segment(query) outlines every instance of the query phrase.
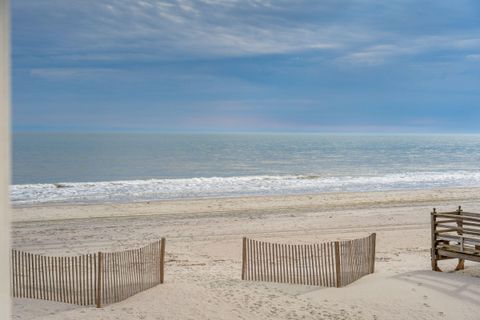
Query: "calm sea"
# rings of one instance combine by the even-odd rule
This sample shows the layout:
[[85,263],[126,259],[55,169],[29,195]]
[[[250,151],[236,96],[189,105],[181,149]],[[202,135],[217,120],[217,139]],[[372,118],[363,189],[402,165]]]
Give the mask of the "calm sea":
[[480,186],[480,135],[342,135],[320,134],[38,134],[25,133],[13,135],[13,170],[11,194],[14,205],[27,205],[43,203],[78,203],[144,201],[149,200],[253,195],[293,194],[342,191],[365,191],[472,186]]

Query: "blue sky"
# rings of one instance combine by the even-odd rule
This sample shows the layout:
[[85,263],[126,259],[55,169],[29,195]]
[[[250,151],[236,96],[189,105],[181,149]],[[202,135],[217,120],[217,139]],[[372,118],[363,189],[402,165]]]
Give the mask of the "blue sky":
[[134,0],[41,0],[12,0],[13,48],[13,127],[15,131],[254,131],[387,132],[480,132],[480,1],[452,1],[350,1],[336,0],[314,1],[220,0],[178,1]]

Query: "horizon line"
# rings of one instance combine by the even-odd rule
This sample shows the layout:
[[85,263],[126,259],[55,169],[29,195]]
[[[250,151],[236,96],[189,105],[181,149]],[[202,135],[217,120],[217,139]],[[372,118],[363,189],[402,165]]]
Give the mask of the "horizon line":
[[290,130],[233,130],[229,131],[225,130],[11,130],[11,134],[94,134],[317,134],[340,135],[350,134],[353,135],[480,135],[480,131],[476,132],[472,131],[421,131],[339,131],[312,131]]

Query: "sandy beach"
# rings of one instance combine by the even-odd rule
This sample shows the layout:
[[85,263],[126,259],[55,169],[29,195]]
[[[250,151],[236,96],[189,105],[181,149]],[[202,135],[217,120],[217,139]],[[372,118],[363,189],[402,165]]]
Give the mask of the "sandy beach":
[[[433,207],[450,211],[461,205],[468,211],[480,212],[480,188],[448,189],[353,193],[331,193],[307,195],[184,200],[138,203],[90,205],[56,205],[13,208],[12,244],[15,249],[44,254],[68,255],[106,250],[117,250],[139,246],[162,237],[167,239],[166,277],[165,283],[121,302],[98,309],[37,300],[14,299],[13,319],[478,319],[480,296],[480,264],[467,262],[465,271],[439,273],[430,271],[430,213]],[[288,243],[310,243],[362,237],[372,232],[377,232],[376,272],[344,288],[333,288],[240,281],[241,237],[246,236],[256,239]],[[439,264],[447,270],[454,270],[454,260]]]

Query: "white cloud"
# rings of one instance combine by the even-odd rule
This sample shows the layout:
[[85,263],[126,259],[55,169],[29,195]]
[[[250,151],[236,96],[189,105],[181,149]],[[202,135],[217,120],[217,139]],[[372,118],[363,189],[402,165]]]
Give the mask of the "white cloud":
[[365,48],[357,52],[350,53],[336,60],[341,63],[346,62],[352,64],[379,65],[384,63],[386,59],[395,55],[400,54],[401,49],[393,45],[377,45]]
[[466,60],[471,61],[480,61],[480,54],[472,54],[468,55],[464,58],[466,58]]
[[[152,0],[133,1],[129,0],[110,0],[98,1],[88,0],[76,3],[71,7],[56,0],[45,0],[41,8],[36,3],[32,9],[41,10],[37,15],[49,21],[41,21],[42,28],[46,23],[52,27],[39,35],[46,37],[54,30],[58,33],[52,46],[45,46],[41,49],[62,58],[68,58],[74,51],[76,59],[80,59],[83,54],[88,61],[94,56],[102,56],[107,52],[112,55],[153,54],[159,59],[168,59],[186,57],[200,57],[238,56],[264,54],[279,54],[309,50],[327,50],[341,48],[348,44],[367,38],[371,38],[370,33],[357,26],[339,25],[310,21],[289,17],[289,12],[280,6],[286,2],[221,0],[205,0],[201,1],[181,0],[162,1]],[[24,2],[20,2],[19,8],[25,8]]]
[[30,70],[30,75],[34,77],[49,78],[54,79],[69,78],[92,78],[92,76],[97,77],[101,75],[109,75],[118,71],[113,69],[99,68],[35,68]]
[[[361,48],[338,58],[336,62],[343,63],[366,65],[378,65],[399,57],[416,55],[419,54],[444,50],[449,50],[455,52],[463,52],[463,49],[467,47],[467,43],[469,49],[476,48],[480,48],[480,41],[476,41],[477,39],[468,36],[452,34],[454,35],[430,36],[417,36],[410,39],[405,39],[402,37],[392,37],[394,42],[390,44],[377,44]],[[467,55],[466,60],[475,60],[475,55]]]
[[[480,48],[479,30],[439,30],[436,34],[404,32],[401,28],[384,28],[392,23],[379,15],[375,15],[371,10],[378,5],[379,11],[384,5],[388,9],[385,13],[390,14],[397,11],[381,3],[360,1],[284,1],[254,0],[107,0],[100,1],[88,0],[72,4],[57,0],[44,0],[41,5],[33,1],[17,0],[17,10],[33,10],[49,21],[40,21],[44,24],[52,24],[51,28],[37,33],[40,37],[47,37],[52,34],[51,42],[33,52],[69,61],[92,60],[104,61],[125,60],[165,60],[187,58],[204,58],[235,57],[248,55],[281,54],[314,50],[330,56],[338,63],[372,65],[381,64],[401,56],[408,56],[438,50],[470,50]],[[393,8],[402,7],[396,3]]]

